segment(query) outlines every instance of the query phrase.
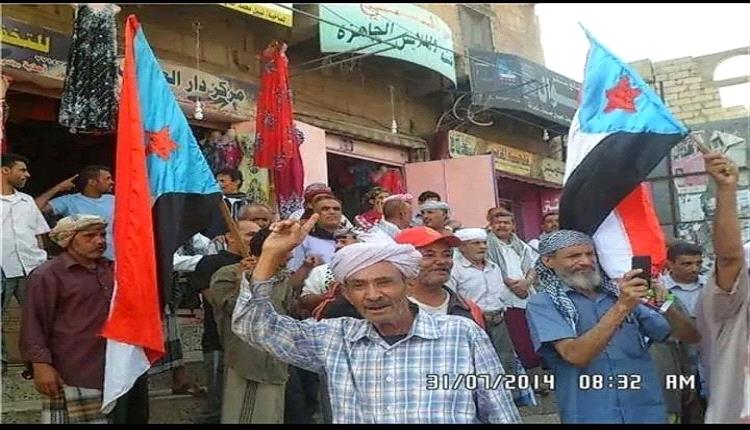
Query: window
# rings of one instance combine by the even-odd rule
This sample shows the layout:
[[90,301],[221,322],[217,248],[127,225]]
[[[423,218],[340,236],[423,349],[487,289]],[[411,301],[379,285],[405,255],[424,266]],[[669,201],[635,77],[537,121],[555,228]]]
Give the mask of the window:
[[466,5],[459,5],[459,16],[462,34],[465,46],[471,49],[479,49],[494,52],[494,47],[492,31],[492,23],[491,16],[485,13],[480,12],[480,8]]

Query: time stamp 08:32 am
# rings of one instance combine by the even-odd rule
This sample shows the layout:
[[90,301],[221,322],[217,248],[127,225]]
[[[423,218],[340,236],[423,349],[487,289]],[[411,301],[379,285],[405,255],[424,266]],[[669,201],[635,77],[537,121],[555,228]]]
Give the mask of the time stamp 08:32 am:
[[[499,389],[512,390],[537,390],[541,388],[555,390],[555,376],[551,374],[518,375],[462,374],[427,374],[426,390],[495,390]],[[626,390],[640,390],[642,385],[642,376],[638,374],[620,374],[607,376],[599,374],[581,374],[578,379],[578,390],[603,390],[607,389]],[[666,374],[663,381],[666,390],[696,389],[696,379],[694,375],[680,375]]]

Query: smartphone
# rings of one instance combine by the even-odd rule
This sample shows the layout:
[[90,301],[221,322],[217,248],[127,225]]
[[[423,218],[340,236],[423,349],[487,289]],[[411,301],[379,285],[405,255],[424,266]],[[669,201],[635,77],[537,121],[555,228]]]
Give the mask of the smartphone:
[[651,278],[652,262],[650,256],[633,256],[631,263],[631,269],[642,269],[642,272],[635,277],[644,279],[648,284],[648,288],[651,289]]

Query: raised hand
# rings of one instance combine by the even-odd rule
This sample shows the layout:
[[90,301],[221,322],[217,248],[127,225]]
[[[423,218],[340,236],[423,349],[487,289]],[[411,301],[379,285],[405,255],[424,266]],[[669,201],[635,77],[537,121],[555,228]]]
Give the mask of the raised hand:
[[270,227],[271,233],[265,241],[262,250],[262,254],[285,255],[302,243],[305,238],[314,227],[318,220],[319,214],[314,214],[303,224],[294,220],[286,220],[275,223]]
[[715,151],[704,155],[704,158],[707,172],[716,182],[719,187],[726,186],[737,186],[739,175],[738,167],[724,154]]

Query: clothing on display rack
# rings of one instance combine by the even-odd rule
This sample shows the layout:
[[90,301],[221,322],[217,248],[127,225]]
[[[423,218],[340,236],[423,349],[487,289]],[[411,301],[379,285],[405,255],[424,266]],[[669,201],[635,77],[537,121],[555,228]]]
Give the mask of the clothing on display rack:
[[59,124],[69,128],[72,133],[81,132],[100,132],[113,130],[116,121],[117,103],[116,88],[118,72],[117,57],[116,26],[115,16],[121,8],[113,4],[81,4],[76,7],[76,14],[59,113]]
[[392,194],[402,194],[406,192],[402,175],[399,169],[391,168],[386,171],[374,184],[383,188],[387,190]]

